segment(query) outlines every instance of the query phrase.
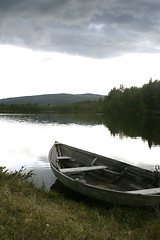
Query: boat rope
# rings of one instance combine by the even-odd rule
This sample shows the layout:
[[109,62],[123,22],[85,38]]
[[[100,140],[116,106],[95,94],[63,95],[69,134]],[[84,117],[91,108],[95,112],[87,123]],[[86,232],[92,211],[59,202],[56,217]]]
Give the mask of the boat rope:
[[160,167],[158,164],[157,166],[156,164],[154,173],[155,175],[155,179],[154,184],[159,187],[160,185]]
[[155,166],[155,171],[158,172],[159,172],[160,168],[160,166],[158,165]]

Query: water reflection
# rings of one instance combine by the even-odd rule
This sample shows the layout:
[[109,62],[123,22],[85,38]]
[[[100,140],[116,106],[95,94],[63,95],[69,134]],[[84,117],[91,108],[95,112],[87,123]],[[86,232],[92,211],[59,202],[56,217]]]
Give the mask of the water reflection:
[[98,115],[92,114],[94,115],[89,115],[81,114],[82,115],[75,114],[60,114],[47,113],[43,114],[0,114],[0,119],[8,120],[13,121],[23,122],[30,123],[39,123],[44,124],[49,123],[65,124],[70,124],[89,125],[94,125],[101,124],[101,119],[99,123],[99,120]]
[[108,116],[102,120],[103,124],[110,130],[111,134],[115,135],[118,134],[120,138],[124,138],[122,137],[127,136],[134,138],[141,137],[142,139],[147,141],[150,148],[153,146],[160,145],[160,136],[159,132],[160,126],[160,116],[148,116],[139,117],[141,116],[117,115],[112,115]]
[[33,170],[34,175],[33,173],[32,179],[29,179],[29,181],[33,181],[33,183],[37,186],[35,187],[41,188],[39,187],[43,186],[48,190],[50,190],[51,186],[55,183],[56,179],[56,178],[52,172],[50,167],[33,167],[31,168],[26,169],[29,171],[29,170]]
[[28,123],[45,124],[51,123],[56,124],[62,124],[66,125],[70,124],[87,125],[95,126],[93,125],[105,125],[109,130],[113,136],[118,135],[121,139],[124,137],[129,137],[134,138],[141,137],[143,140],[148,142],[149,147],[160,145],[160,136],[159,132],[160,126],[160,116],[144,116],[122,115],[101,115],[91,114],[93,115],[87,114],[58,114],[49,113],[47,114],[0,114],[0,118],[9,121],[15,121]]
[[160,125],[160,117],[146,118],[147,117],[119,116],[111,115],[107,116],[99,115],[62,115],[47,113],[49,114],[0,114],[0,129],[1,135],[0,142],[1,146],[0,157],[0,166],[6,166],[9,170],[20,169],[23,165],[28,169],[33,169],[36,174],[34,180],[38,186],[44,182],[47,188],[49,188],[50,183],[55,181],[54,175],[52,173],[48,161],[48,153],[51,147],[56,140],[85,150],[126,162],[153,170],[155,165],[160,165],[159,155],[160,151],[160,137],[159,133]]

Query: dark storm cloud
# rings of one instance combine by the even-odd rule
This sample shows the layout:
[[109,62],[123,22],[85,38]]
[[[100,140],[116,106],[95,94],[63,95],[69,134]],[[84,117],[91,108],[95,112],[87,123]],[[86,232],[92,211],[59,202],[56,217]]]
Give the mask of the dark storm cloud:
[[130,52],[160,52],[160,0],[101,0],[33,0],[0,0],[0,43],[12,44],[29,47],[34,49],[38,49],[50,51],[64,52],[66,53],[99,58],[111,57]]

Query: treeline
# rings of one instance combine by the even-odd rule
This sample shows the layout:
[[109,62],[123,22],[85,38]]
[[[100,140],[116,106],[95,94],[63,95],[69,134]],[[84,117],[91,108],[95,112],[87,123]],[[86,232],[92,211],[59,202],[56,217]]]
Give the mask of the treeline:
[[78,102],[68,105],[67,104],[63,105],[59,105],[55,107],[54,106],[54,110],[57,112],[66,113],[79,113],[84,112],[82,113],[88,112],[92,113],[93,112],[99,112],[98,109],[99,108],[101,104],[101,100],[90,101],[88,100],[89,101]]
[[3,113],[36,113],[52,111],[53,109],[54,108],[48,105],[49,106],[40,106],[36,104],[32,105],[34,104],[27,103],[29,104],[9,104],[11,105],[5,104],[0,104],[0,112]]
[[126,88],[122,85],[118,89],[114,88],[110,91],[108,95],[103,98],[96,101],[92,101],[78,102],[73,104],[67,105],[61,105],[54,108],[57,112],[73,112],[77,113],[84,112],[109,113],[135,114],[144,114],[148,113],[153,114],[160,114],[160,81],[156,80],[153,83],[151,78],[148,84],[144,84],[141,88],[136,87]]
[[137,87],[125,88],[122,86],[118,89],[115,88],[110,91],[108,95],[104,99],[105,106],[104,107],[104,112],[121,113],[133,113],[131,114],[140,113],[160,113],[160,81],[156,80],[153,83],[151,79],[150,79],[149,83],[144,85],[140,88]]

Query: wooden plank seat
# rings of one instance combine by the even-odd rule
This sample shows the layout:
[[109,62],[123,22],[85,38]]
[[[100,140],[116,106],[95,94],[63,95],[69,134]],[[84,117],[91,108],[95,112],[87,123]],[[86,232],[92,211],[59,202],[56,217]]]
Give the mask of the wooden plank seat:
[[160,194],[160,188],[152,188],[148,189],[143,189],[139,190],[127,191],[127,193],[140,194],[145,195],[149,195]]
[[64,161],[62,160],[68,160],[72,162],[75,162],[77,160],[70,158],[72,157],[64,156],[58,156],[57,158],[57,162],[62,161],[60,160]]
[[98,170],[108,168],[105,166],[86,166],[82,167],[70,168],[59,169],[60,171],[60,172],[64,173],[68,173],[73,174],[86,171]]
[[67,156],[59,156],[58,155],[57,160],[70,160],[71,158]]

